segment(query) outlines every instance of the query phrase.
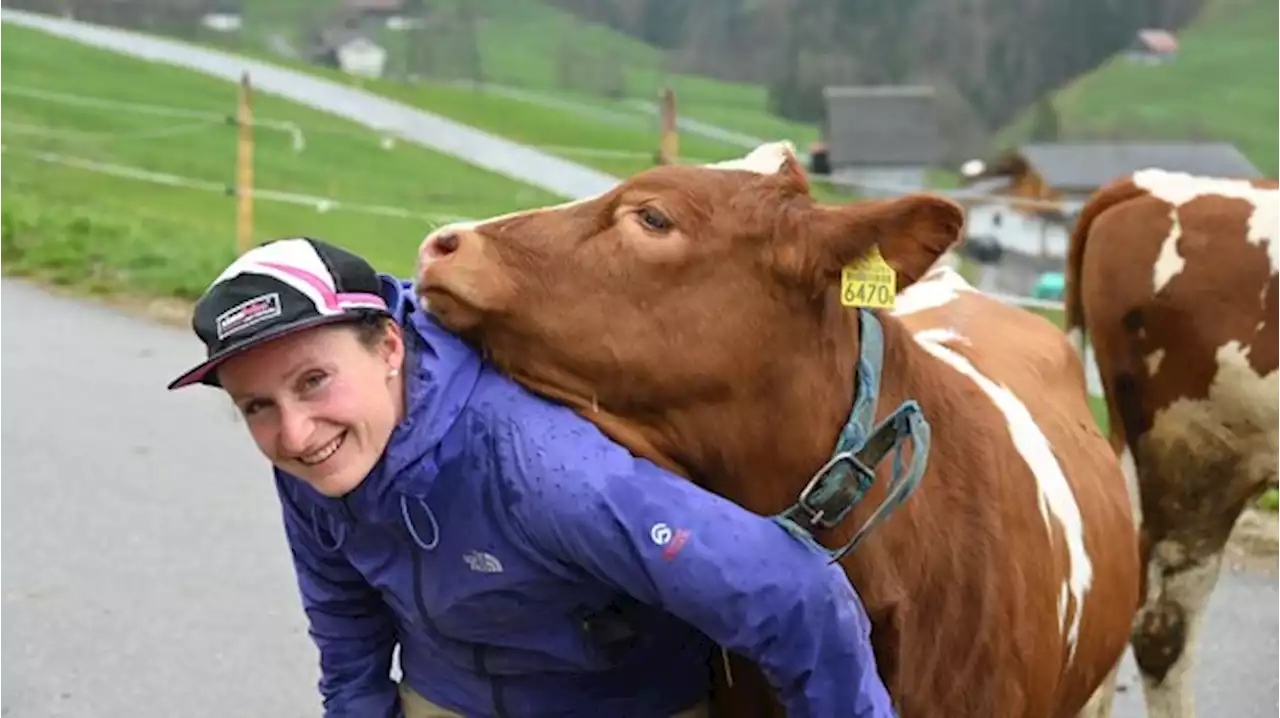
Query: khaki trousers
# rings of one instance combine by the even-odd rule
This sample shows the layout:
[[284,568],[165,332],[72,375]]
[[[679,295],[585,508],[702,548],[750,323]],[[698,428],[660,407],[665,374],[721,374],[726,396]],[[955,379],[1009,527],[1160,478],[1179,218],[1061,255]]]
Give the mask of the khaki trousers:
[[[432,704],[403,682],[399,684],[399,693],[402,707],[405,718],[466,718],[460,715]],[[670,718],[708,718],[708,704],[700,704],[691,709],[674,715]]]

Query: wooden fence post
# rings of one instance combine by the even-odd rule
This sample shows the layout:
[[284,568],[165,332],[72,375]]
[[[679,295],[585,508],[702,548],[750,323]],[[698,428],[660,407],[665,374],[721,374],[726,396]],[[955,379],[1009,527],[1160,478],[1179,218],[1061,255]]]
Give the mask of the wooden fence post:
[[664,165],[677,163],[678,159],[678,132],[676,106],[674,89],[665,86],[659,93],[660,103],[660,133],[658,157],[658,164]]
[[237,119],[238,123],[237,182],[237,244],[238,254],[242,254],[250,248],[252,243],[254,223],[253,187],[254,183],[253,142],[253,125],[250,78],[247,71],[242,74],[239,90]]

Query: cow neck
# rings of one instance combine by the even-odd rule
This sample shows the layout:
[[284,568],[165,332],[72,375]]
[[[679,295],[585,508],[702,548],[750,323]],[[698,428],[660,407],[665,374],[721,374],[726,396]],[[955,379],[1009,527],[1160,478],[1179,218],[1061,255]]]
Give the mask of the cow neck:
[[[892,454],[893,462],[883,500],[843,546],[831,553],[837,561],[850,551],[874,528],[913,493],[924,473],[929,449],[930,431],[919,405],[913,400],[903,401],[876,424],[876,419],[884,373],[885,343],[881,321],[871,310],[859,310],[859,354],[850,410],[829,459],[812,477],[789,508],[774,517],[792,533],[814,538],[818,532],[837,528],[863,499],[875,483],[877,466]],[[904,462],[904,450],[911,443],[910,462]]]
[[[765,364],[727,401],[677,408],[658,417],[592,417],[609,433],[633,450],[762,515],[779,515],[791,508],[808,482],[834,455],[854,447],[867,431],[848,432],[849,419],[855,410],[855,384],[866,408],[868,423],[878,406],[901,401],[904,393],[886,368],[896,371],[898,362],[908,361],[898,336],[901,328],[893,319],[881,320],[868,311],[851,312],[836,301],[813,322],[795,321],[788,336],[780,336],[763,349],[773,360]],[[880,349],[879,359],[862,356],[861,321],[869,319],[875,333],[870,350]],[[876,381],[861,379],[860,365],[876,374]],[[840,528],[840,537],[853,534]],[[866,490],[862,486],[852,503]]]

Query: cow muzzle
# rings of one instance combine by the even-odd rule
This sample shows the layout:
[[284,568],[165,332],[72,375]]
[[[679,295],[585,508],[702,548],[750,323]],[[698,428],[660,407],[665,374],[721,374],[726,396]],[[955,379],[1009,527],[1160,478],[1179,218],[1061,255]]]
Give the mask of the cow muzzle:
[[427,236],[419,247],[419,261],[422,266],[443,258],[457,251],[461,244],[461,233],[455,230],[443,229]]

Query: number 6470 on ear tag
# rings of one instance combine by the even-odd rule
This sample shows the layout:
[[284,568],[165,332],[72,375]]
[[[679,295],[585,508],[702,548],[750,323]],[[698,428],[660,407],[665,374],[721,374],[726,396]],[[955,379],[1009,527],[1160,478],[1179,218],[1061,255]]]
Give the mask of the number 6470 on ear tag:
[[896,275],[893,269],[882,257],[877,246],[873,248],[865,258],[846,266],[842,270],[840,295],[843,306],[893,309],[896,293]]

